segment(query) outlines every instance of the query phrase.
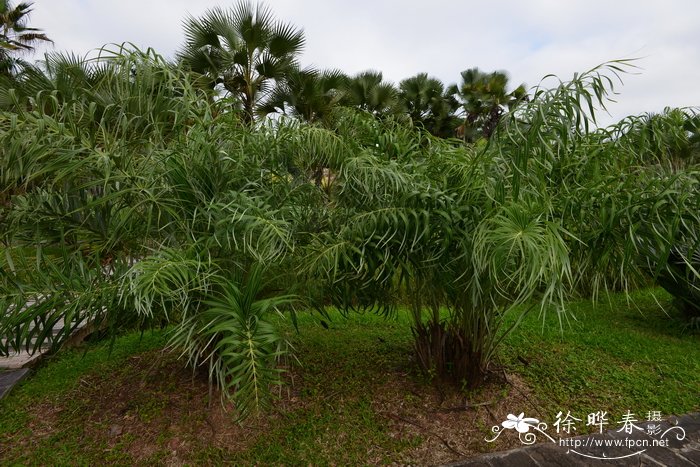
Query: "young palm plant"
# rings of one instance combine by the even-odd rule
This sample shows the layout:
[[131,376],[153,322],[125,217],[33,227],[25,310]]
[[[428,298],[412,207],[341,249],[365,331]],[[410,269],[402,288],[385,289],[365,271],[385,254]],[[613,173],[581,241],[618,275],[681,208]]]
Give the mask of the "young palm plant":
[[281,336],[275,324],[270,319],[270,315],[277,314],[282,317],[280,309],[294,302],[294,296],[277,295],[266,298],[259,296],[265,289],[262,267],[253,266],[245,279],[221,280],[217,287],[218,292],[203,303],[203,311],[186,316],[176,327],[170,344],[184,354],[191,367],[207,366],[211,383],[218,384],[223,395],[230,397],[234,400],[240,417],[244,417],[264,406],[269,399],[271,384],[281,384],[280,371],[277,367],[278,359],[287,353],[288,344]]

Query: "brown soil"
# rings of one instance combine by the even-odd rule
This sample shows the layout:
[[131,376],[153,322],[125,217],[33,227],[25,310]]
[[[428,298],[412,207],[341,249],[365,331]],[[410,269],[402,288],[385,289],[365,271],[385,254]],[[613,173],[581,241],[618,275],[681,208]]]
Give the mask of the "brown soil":
[[[424,440],[419,446],[404,452],[400,463],[415,465],[438,465],[496,450],[504,450],[520,446],[517,436],[504,436],[491,443],[486,443],[485,438],[493,438],[492,427],[506,420],[507,414],[524,412],[529,415],[541,412],[531,393],[520,378],[502,373],[493,375],[484,387],[477,393],[468,398],[451,388],[445,394],[435,388],[417,384],[404,378],[397,379],[378,395],[376,402],[377,411],[388,419],[394,436],[402,437],[419,436]],[[405,403],[407,391],[414,395],[409,404]]]

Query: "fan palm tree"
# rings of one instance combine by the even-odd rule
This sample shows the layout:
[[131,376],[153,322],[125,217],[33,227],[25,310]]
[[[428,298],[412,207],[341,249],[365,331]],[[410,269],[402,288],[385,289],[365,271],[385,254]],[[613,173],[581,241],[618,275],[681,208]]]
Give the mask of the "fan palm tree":
[[483,72],[476,68],[472,68],[461,72],[462,81],[459,86],[455,85],[450,87],[449,93],[461,101],[464,113],[464,123],[460,131],[465,141],[474,141],[480,137],[489,138],[495,129],[504,111],[512,108],[520,102],[528,98],[524,83],[508,93],[508,77],[505,72],[497,71],[490,73]]
[[250,2],[241,2],[231,8],[225,9],[218,7],[209,10],[200,18],[189,17],[184,21],[185,43],[178,55],[180,62],[193,71],[207,76],[212,86],[220,85],[239,100],[243,111],[242,118],[245,123],[252,124],[255,120],[256,108],[273,88],[275,82],[283,81],[296,64],[296,59],[305,43],[303,31],[275,19],[269,9],[262,5],[253,6]]
[[381,72],[369,70],[370,71],[361,72],[347,80],[344,90],[345,94],[342,101],[343,105],[355,107],[378,116],[382,116],[393,112],[397,104],[397,89],[390,83],[383,81],[383,76]]
[[454,114],[459,107],[457,100],[446,91],[442,82],[435,78],[429,78],[426,73],[421,73],[413,77],[408,78],[400,82],[398,98],[402,109],[411,119],[414,124],[419,124],[436,136],[447,137],[453,136],[455,128],[459,125],[458,120]]
[[277,85],[263,104],[258,109],[259,113],[265,115],[271,113],[283,113],[297,117],[304,121],[311,123],[326,120],[329,116],[333,108],[339,104],[343,97],[343,88],[347,81],[348,77],[338,70],[319,71],[313,68],[300,69],[296,68],[287,73],[285,80],[277,83]]
[[27,26],[29,16],[33,3],[25,2],[14,5],[8,0],[0,0],[0,75],[12,75],[18,68],[27,65],[24,61],[13,55],[17,53],[33,51],[36,43],[45,42],[53,42],[41,30]]

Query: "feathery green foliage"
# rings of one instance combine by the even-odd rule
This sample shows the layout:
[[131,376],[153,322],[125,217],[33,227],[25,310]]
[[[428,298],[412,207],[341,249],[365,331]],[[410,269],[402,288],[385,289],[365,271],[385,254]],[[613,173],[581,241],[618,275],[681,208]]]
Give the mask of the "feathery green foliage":
[[[650,276],[642,253],[654,252],[655,264],[663,264],[676,240],[699,225],[697,172],[671,173],[641,166],[638,154],[611,136],[618,130],[592,130],[596,108],[604,107],[614,77],[629,64],[615,61],[549,88],[536,88],[532,98],[504,116],[489,145],[482,148],[454,147],[447,142],[411,130],[367,120],[338,130],[354,147],[349,158],[339,161],[329,232],[314,236],[307,266],[324,279],[331,298],[344,309],[375,307],[386,313],[407,299],[414,312],[414,332],[419,360],[425,370],[473,386],[479,384],[498,346],[520,320],[508,321],[511,313],[557,310],[563,320],[567,298],[581,294],[596,296],[600,289],[628,289]],[[449,317],[440,315],[445,307]]]
[[[34,351],[46,344],[60,345],[76,326],[85,324],[115,332],[122,328],[159,326],[168,323],[187,323],[200,335],[210,332],[199,314],[218,309],[210,304],[232,290],[230,280],[252,274],[250,289],[265,295],[237,331],[226,321],[229,331],[216,328],[221,339],[213,349],[200,340],[193,339],[185,349],[216,359],[218,372],[212,374],[213,381],[234,396],[242,415],[252,410],[271,380],[265,375],[252,386],[239,372],[274,373],[274,359],[284,353],[284,347],[269,351],[274,336],[263,315],[287,300],[283,289],[261,289],[256,263],[276,266],[268,274],[284,278],[284,258],[293,248],[294,217],[284,201],[310,198],[294,183],[281,156],[267,152],[275,138],[281,154],[291,143],[284,132],[246,130],[232,113],[223,112],[189,73],[172,66],[153,53],[123,47],[113,53],[105,50],[96,60],[49,56],[45,71],[29,78],[10,111],[0,113],[1,166],[3,203],[2,303],[0,325],[3,353],[22,347]],[[247,353],[240,353],[236,332],[251,336]],[[251,366],[232,366],[235,354],[249,357]],[[65,322],[65,331],[53,337],[51,327]],[[63,79],[72,79],[73,86],[65,86]]]
[[280,370],[276,368],[277,360],[287,353],[288,344],[281,336],[268,315],[275,313],[280,314],[280,307],[290,304],[294,297],[277,295],[263,299],[258,295],[264,290],[263,270],[256,266],[251,268],[249,276],[243,281],[234,278],[219,282],[217,289],[221,291],[205,302],[203,311],[189,315],[177,326],[170,344],[181,350],[191,367],[207,366],[210,380],[219,385],[224,395],[232,397],[235,402],[238,413],[243,417],[265,405],[269,398],[271,384],[281,384]]

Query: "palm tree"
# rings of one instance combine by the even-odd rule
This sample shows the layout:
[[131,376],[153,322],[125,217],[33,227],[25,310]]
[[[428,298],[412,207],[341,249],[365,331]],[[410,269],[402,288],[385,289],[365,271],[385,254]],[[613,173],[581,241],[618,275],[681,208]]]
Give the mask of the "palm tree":
[[[306,155],[310,148],[294,146],[305,138],[294,125],[288,130],[243,127],[233,113],[219,111],[222,104],[203,93],[196,76],[152,53],[122,48],[90,61],[51,53],[42,73],[29,79],[27,104],[0,111],[0,197],[9,194],[12,202],[0,204],[0,234],[3,251],[0,260],[0,355],[22,347],[32,352],[46,343],[58,348],[80,322],[111,332],[128,327],[147,327],[171,322],[176,328],[172,344],[189,357],[190,364],[207,367],[212,381],[222,387],[222,395],[234,397],[240,415],[259,408],[270,385],[278,381],[277,359],[287,350],[270,317],[292,297],[280,292],[292,270],[283,260],[292,246],[297,220],[308,224],[317,210],[308,192],[319,189],[308,184],[294,185],[283,158],[296,151]],[[55,337],[50,331],[56,323],[65,323],[65,331]]]
[[408,78],[400,82],[398,98],[402,109],[411,119],[414,124],[419,124],[436,136],[449,137],[454,135],[454,130],[459,124],[454,112],[459,108],[459,104],[455,98],[445,90],[443,83],[435,78],[429,78],[426,73],[421,73],[413,77]]
[[338,70],[320,71],[314,68],[299,69],[295,68],[288,72],[285,80],[278,83],[265,102],[259,107],[258,112],[263,115],[271,113],[282,113],[294,116],[310,123],[327,120],[333,108],[338,105],[343,97],[342,89],[347,82],[348,77]]
[[12,55],[16,53],[27,52],[34,50],[34,45],[40,42],[52,42],[47,36],[38,29],[27,26],[28,17],[31,11],[32,3],[24,2],[14,5],[8,0],[0,0],[0,75],[10,75],[17,71],[17,69],[27,65],[24,61]]
[[485,73],[476,68],[472,68],[461,72],[462,81],[459,86],[455,85],[451,86],[449,92],[461,101],[464,112],[464,125],[459,129],[464,141],[474,141],[480,137],[489,138],[494,131],[504,111],[513,107],[527,98],[527,92],[523,83],[514,90],[508,93],[508,77],[505,72],[497,71],[490,73]]
[[[337,176],[330,220],[325,228],[314,234],[305,264],[340,309],[374,309],[385,314],[407,304],[412,315],[415,346],[419,364],[429,374],[470,386],[480,385],[497,350],[525,313],[557,310],[562,318],[568,298],[586,292],[595,296],[599,289],[628,288],[647,273],[638,253],[653,248],[661,259],[685,230],[696,231],[700,225],[700,196],[697,189],[697,172],[668,173],[651,168],[640,170],[640,155],[619,142],[606,130],[588,132],[587,102],[602,106],[610,90],[608,72],[616,73],[623,64],[615,64],[578,75],[553,89],[538,90],[533,100],[504,115],[501,130],[492,134],[492,144],[478,149],[472,145],[457,145],[385,122],[373,122],[381,138],[358,138],[357,126],[335,129],[348,148],[345,155],[328,161]],[[408,157],[394,157],[380,146],[387,140]]]
[[[66,338],[50,334],[54,324],[87,321],[112,328],[173,323],[175,344],[193,365],[208,367],[210,378],[235,399],[242,414],[255,409],[271,384],[280,383],[276,362],[286,351],[283,334],[275,331],[273,315],[299,294],[313,307],[333,302],[344,309],[376,307],[384,313],[409,302],[418,361],[424,369],[471,386],[479,384],[503,340],[524,313],[564,307],[573,292],[625,282],[644,270],[637,253],[655,250],[655,259],[667,258],[678,235],[700,228],[700,200],[697,171],[670,173],[640,164],[640,155],[608,130],[588,131],[585,102],[601,105],[612,81],[600,70],[593,70],[551,90],[541,89],[515,112],[505,113],[491,143],[478,153],[472,145],[454,145],[391,119],[378,119],[369,112],[345,112],[332,129],[290,122],[245,128],[231,112],[218,112],[221,103],[202,94],[198,77],[151,54],[125,51],[99,59],[94,70],[81,65],[75,95],[56,82],[77,64],[57,62],[49,66],[47,92],[38,91],[33,105],[0,112],[0,189],[23,187],[7,206],[0,206],[0,234],[5,252],[0,257],[0,354]],[[289,169],[291,158],[302,167],[328,167],[338,177],[325,197],[314,183],[299,183]]]
[[345,92],[342,103],[347,106],[355,107],[373,114],[379,116],[385,115],[394,111],[397,103],[397,89],[390,83],[383,81],[383,76],[381,72],[369,70],[359,73],[348,80],[344,90]]
[[270,10],[262,5],[253,6],[250,2],[241,2],[229,9],[217,7],[207,11],[201,18],[188,17],[184,24],[186,41],[178,55],[180,62],[193,71],[207,76],[212,86],[220,85],[239,100],[243,110],[243,121],[251,125],[255,120],[256,108],[273,88],[275,82],[282,81],[296,64],[296,59],[305,43],[303,31],[288,24],[275,20]]

